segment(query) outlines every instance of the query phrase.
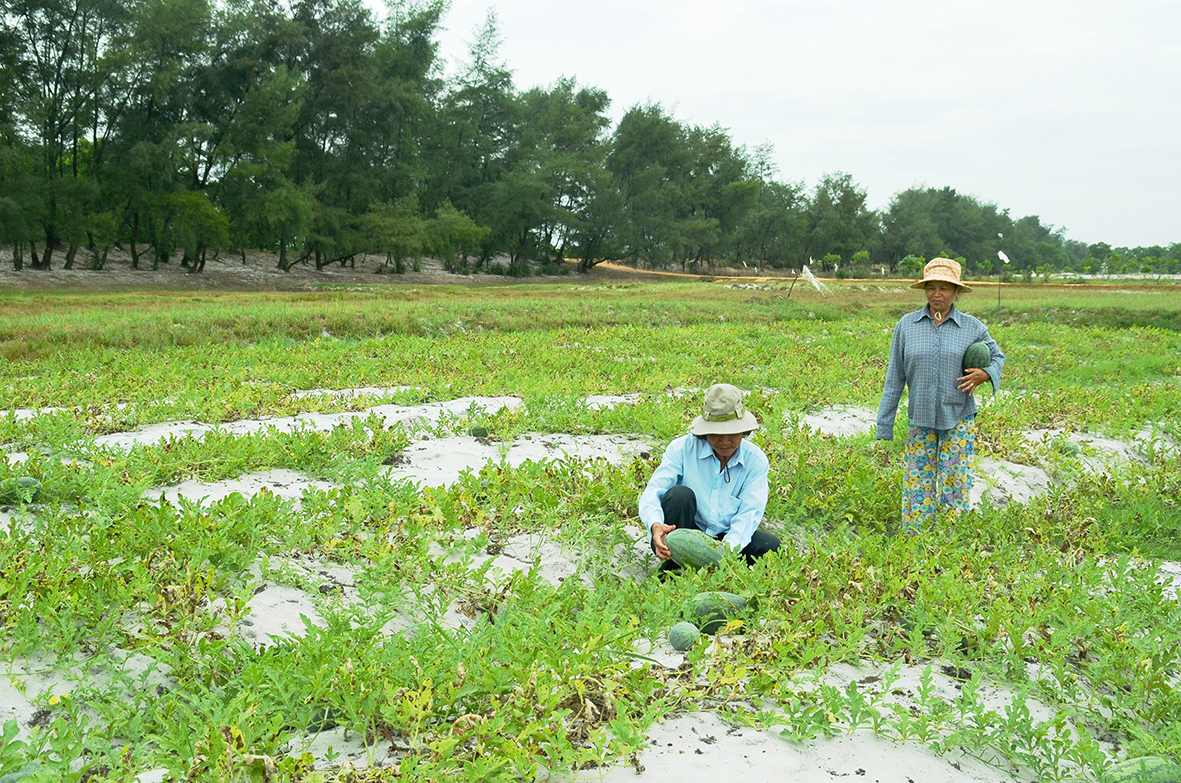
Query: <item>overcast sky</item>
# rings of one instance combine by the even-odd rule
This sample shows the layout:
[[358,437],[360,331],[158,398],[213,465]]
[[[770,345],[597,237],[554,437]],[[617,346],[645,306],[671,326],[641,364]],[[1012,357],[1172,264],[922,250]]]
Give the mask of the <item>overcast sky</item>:
[[897,192],[910,187],[950,187],[1021,217],[1032,214],[1077,240],[1127,246],[1181,243],[1181,1],[1172,0],[670,0],[451,0],[441,36],[441,55],[455,71],[492,8],[503,40],[501,54],[521,91],[566,76],[608,92],[613,121],[637,103],[657,102],[684,123],[725,128],[736,145],[773,144],[779,179],[813,187],[824,173],[846,172],[867,191],[869,207],[883,210]]

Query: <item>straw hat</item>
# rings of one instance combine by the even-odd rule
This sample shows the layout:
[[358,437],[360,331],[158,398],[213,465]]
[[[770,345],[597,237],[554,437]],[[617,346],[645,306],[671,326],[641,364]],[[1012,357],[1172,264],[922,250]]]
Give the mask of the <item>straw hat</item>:
[[923,288],[927,282],[937,281],[950,283],[956,286],[962,291],[967,292],[972,291],[971,287],[961,281],[961,265],[952,259],[944,258],[934,258],[925,265],[923,279],[912,284],[911,288]]
[[702,414],[693,420],[690,432],[696,435],[745,433],[757,429],[759,425],[754,415],[745,409],[742,402],[742,392],[730,384],[715,384],[708,389],[705,394]]

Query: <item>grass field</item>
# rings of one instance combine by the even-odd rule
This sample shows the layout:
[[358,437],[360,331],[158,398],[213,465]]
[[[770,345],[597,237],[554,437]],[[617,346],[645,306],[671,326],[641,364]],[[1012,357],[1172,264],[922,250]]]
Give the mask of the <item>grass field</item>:
[[[36,477],[41,491],[9,498],[0,539],[0,654],[11,688],[38,707],[34,726],[9,721],[0,750],[0,777],[39,759],[44,780],[130,781],[145,770],[167,769],[181,781],[304,781],[341,779],[341,768],[289,743],[326,722],[398,750],[388,761],[355,772],[354,780],[540,780],[538,769],[584,771],[636,757],[654,720],[699,707],[795,738],[863,731],[972,755],[1029,780],[1092,780],[1114,757],[1181,754],[1181,609],[1156,574],[1161,561],[1181,561],[1181,300],[1173,286],[1019,286],[981,287],[961,300],[1008,353],[1004,380],[979,417],[978,453],[1047,469],[1057,488],[1028,505],[977,508],[967,522],[915,538],[897,535],[900,443],[822,436],[797,426],[804,413],[844,405],[877,406],[893,323],[922,299],[902,283],[830,282],[830,296],[788,281],[581,285],[395,288],[297,293],[0,293],[0,378],[8,415],[0,415],[0,444],[25,458],[0,461],[0,480]],[[756,438],[773,463],[767,525],[794,545],[751,569],[732,563],[664,582],[631,578],[619,556],[632,549],[636,499],[660,451],[615,464],[598,460],[489,465],[448,486],[424,491],[384,476],[413,439],[479,431],[502,445],[525,433],[628,434],[662,443],[685,432],[705,387],[720,380],[742,386],[763,426]],[[121,450],[96,445],[96,437],[183,419],[211,424],[498,395],[520,398],[520,407],[446,417],[417,430],[362,417],[333,429],[178,437]],[[355,573],[357,593],[349,603],[323,596],[320,625],[260,649],[234,634],[261,580],[307,588],[304,572],[274,565],[303,558]],[[649,658],[700,588],[759,596],[758,609],[668,670]],[[299,506],[268,493],[205,505],[144,500],[184,480],[213,481],[280,468],[330,484],[305,493]],[[553,585],[534,567],[497,582],[477,557],[524,533],[545,535],[577,554],[578,576]],[[1072,455],[1020,436],[1044,428],[1131,440],[1147,432],[1144,462],[1088,473]],[[911,706],[893,702],[887,686],[833,688],[822,676],[837,664],[873,664],[888,672],[925,671]],[[380,398],[296,395],[296,391],[383,388]],[[938,694],[930,676],[950,671],[963,686],[955,701]],[[588,395],[637,395],[637,404],[589,409]],[[435,621],[458,605],[475,621],[458,629]],[[997,686],[1014,695],[1003,710],[982,695]],[[413,617],[408,631],[382,631],[393,617]]]

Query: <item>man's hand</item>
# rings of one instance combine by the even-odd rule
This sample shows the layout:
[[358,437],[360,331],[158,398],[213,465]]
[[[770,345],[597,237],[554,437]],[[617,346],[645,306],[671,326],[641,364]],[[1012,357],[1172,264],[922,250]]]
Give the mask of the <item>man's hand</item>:
[[667,560],[671,558],[671,553],[666,544],[665,539],[668,533],[677,528],[673,525],[656,523],[652,527],[652,542],[654,552],[659,559],[663,560]]

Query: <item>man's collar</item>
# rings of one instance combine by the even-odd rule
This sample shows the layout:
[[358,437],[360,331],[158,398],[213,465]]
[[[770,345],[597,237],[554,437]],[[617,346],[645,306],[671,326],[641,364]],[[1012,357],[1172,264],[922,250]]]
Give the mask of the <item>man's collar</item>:
[[[747,438],[744,437],[738,448],[730,459],[729,465],[740,465],[744,464],[743,457],[746,451]],[[697,455],[698,459],[707,459],[711,457],[717,458],[712,448],[709,443],[707,438],[700,438],[702,447]]]

